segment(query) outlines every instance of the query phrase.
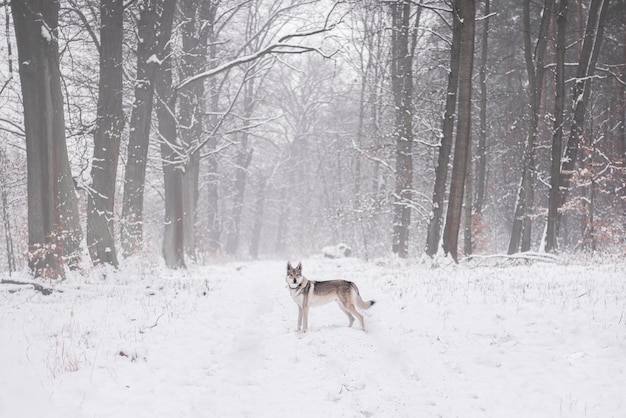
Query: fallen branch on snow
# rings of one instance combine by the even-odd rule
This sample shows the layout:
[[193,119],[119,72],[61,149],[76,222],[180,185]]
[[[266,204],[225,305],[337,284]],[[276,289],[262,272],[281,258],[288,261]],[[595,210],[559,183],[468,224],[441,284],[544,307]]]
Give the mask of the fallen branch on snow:
[[522,252],[524,253],[504,254],[480,255],[471,255],[465,259],[469,261],[473,259],[493,259],[500,258],[508,260],[518,260],[537,261],[554,263],[559,259],[556,255],[548,253],[532,252]]
[[62,294],[62,291],[49,288],[43,286],[39,284],[31,282],[26,282],[11,280],[4,280],[4,279],[0,281],[0,284],[5,285],[11,285],[9,284],[16,285],[32,285],[34,290],[39,292],[46,296],[50,295],[51,294],[56,291],[57,292],[61,292]]

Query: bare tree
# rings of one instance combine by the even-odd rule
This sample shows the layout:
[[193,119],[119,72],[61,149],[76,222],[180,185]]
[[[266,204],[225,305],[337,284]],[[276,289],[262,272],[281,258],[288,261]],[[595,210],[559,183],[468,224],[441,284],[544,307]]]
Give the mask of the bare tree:
[[562,139],[564,120],[565,73],[565,60],[567,17],[568,0],[556,0],[556,24],[557,28],[556,39],[556,81],[555,87],[556,91],[554,107],[554,124],[552,137],[550,183],[548,213],[545,248],[547,252],[555,251],[557,248],[556,225],[557,221],[558,203],[560,195],[560,172],[562,152]]
[[106,263],[117,267],[118,263],[113,227],[115,194],[120,143],[124,124],[123,97],[123,70],[122,66],[123,48],[123,0],[102,0],[100,4],[101,23],[100,28],[100,71],[98,105],[91,175],[93,183],[89,191],[87,219],[87,244],[92,261],[95,265]]
[[409,231],[411,221],[411,207],[413,191],[412,179],[413,175],[413,156],[412,152],[413,138],[413,60],[416,43],[417,29],[421,10],[419,6],[415,15],[415,25],[411,21],[412,13],[411,0],[399,0],[390,3],[392,23],[391,58],[391,71],[392,89],[395,107],[395,122],[393,135],[395,140],[396,154],[396,162],[393,229],[392,236],[392,251],[402,258],[408,257]]
[[[184,230],[185,254],[195,260],[196,252],[196,229],[197,208],[199,195],[200,153],[191,151],[196,150],[205,135],[205,118],[207,101],[205,97],[205,83],[198,83],[180,92],[178,115],[181,141],[188,157],[185,163],[183,179],[184,217]],[[219,1],[190,1],[180,3],[180,29],[182,40],[182,55],[179,61],[180,77],[184,79],[195,75],[214,63],[214,57],[210,58],[210,51],[215,49],[215,22]]]
[[488,50],[489,35],[490,9],[490,0],[484,0],[482,37],[481,48],[479,78],[480,88],[480,98],[479,137],[477,153],[477,175],[476,198],[476,213],[480,216],[484,206],[486,182],[487,160],[487,96],[487,72]]
[[173,74],[171,36],[176,3],[172,1],[165,1],[159,23],[159,45],[162,46],[163,59],[160,63],[157,73],[155,88],[158,98],[156,105],[158,126],[164,181],[164,195],[165,205],[164,228],[162,251],[166,265],[171,268],[185,268],[184,245],[184,223],[183,174],[184,170],[183,161],[183,149],[177,134],[176,105],[176,96],[173,90]]
[[[243,85],[242,102],[243,111],[240,117],[244,125],[239,134],[239,140],[235,162],[235,174],[233,204],[229,221],[225,223],[226,237],[226,252],[231,255],[236,253],[239,248],[241,221],[249,169],[253,156],[253,150],[249,145],[250,131],[245,125],[249,124],[256,106],[258,83],[256,77],[248,77],[249,72],[255,70],[249,63],[244,73],[245,80]],[[245,34],[247,46],[242,50],[249,53],[261,47],[260,42],[264,37],[264,33],[259,33],[260,20],[258,5],[251,2],[248,9]],[[260,39],[254,42],[255,38]]]
[[4,150],[0,148],[0,204],[2,207],[2,224],[4,228],[5,241],[6,247],[7,263],[9,275],[16,270],[16,264],[13,240],[11,229],[10,215],[9,213],[8,190],[8,183],[7,174],[8,162]]
[[261,236],[265,206],[267,184],[267,180],[263,174],[257,175],[256,195],[254,211],[254,217],[252,234],[251,243],[249,251],[250,256],[254,259],[258,258]]
[[64,111],[59,68],[58,35],[59,0],[17,0],[12,2],[12,7],[19,61],[19,69],[23,98],[28,180],[29,265],[35,276],[43,276],[57,278],[64,276],[64,265],[65,259],[71,267],[76,266],[80,258],[80,243],[82,234],[79,222],[77,200],[69,164],[65,135]]
[[360,235],[360,239],[365,258],[368,260],[374,248],[388,248],[377,239],[372,239],[387,221],[380,219],[382,205],[381,201],[386,198],[386,193],[381,193],[381,166],[380,155],[385,148],[382,144],[384,136],[381,132],[381,117],[384,100],[381,91],[386,82],[384,75],[391,67],[386,59],[390,39],[379,29],[386,26],[386,10],[382,3],[364,2],[356,5],[351,12],[356,25],[352,30],[350,39],[352,48],[345,51],[348,61],[359,75],[358,109],[354,139],[352,145],[351,166],[353,174],[352,219],[355,236],[355,245],[358,241],[356,234]]
[[458,261],[458,236],[460,227],[465,181],[467,173],[468,154],[470,150],[471,130],[471,101],[472,79],[476,6],[474,0],[456,0],[455,5],[456,13],[459,13],[461,23],[459,69],[459,107],[453,164],[451,178],[450,195],[443,238],[443,248],[445,253],[451,255],[454,260]]
[[432,257],[438,252],[441,236],[441,229],[443,221],[444,201],[445,196],[450,155],[452,149],[455,115],[458,89],[461,35],[461,15],[458,9],[454,8],[452,14],[452,38],[450,56],[450,64],[446,94],[445,110],[442,122],[441,144],[439,148],[438,159],[436,168],[431,217],[428,227],[425,253]]
[[536,169],[535,156],[535,145],[538,133],[540,106],[543,89],[543,83],[545,71],[544,64],[544,59],[548,36],[549,23],[554,0],[544,0],[542,15],[536,46],[533,48],[531,41],[530,2],[524,1],[523,27],[524,43],[524,52],[528,81],[529,119],[529,124],[526,143],[523,155],[522,172],[515,209],[514,219],[507,253],[512,254],[520,250],[520,240],[522,251],[528,251],[530,247],[532,219],[529,215],[533,202],[535,173]]
[[[227,239],[225,249],[228,254],[234,254],[238,251],[241,223],[241,218],[244,205],[244,198],[247,182],[248,172],[253,156],[253,149],[249,148],[249,130],[244,127],[239,134],[240,139],[235,163],[235,186],[230,222],[227,223]],[[254,107],[255,96],[255,80],[252,78],[245,83],[243,90],[243,105],[244,109],[241,117],[246,124],[250,121]]]
[[121,243],[124,256],[129,256],[141,249],[143,236],[143,206],[145,183],[145,178],[151,125],[155,82],[159,49],[157,44],[158,20],[162,2],[158,0],[138,0],[139,17],[137,23],[137,31],[138,37],[136,79],[134,89],[134,99],[131,116],[126,167],[125,165],[121,234]]
[[608,8],[609,0],[592,0],[590,5],[583,43],[577,70],[573,93],[572,110],[573,116],[564,158],[561,167],[559,190],[560,194],[557,209],[557,218],[555,235],[558,235],[560,220],[560,213],[558,209],[565,203],[578,157],[578,151],[583,133],[585,113],[591,89],[591,82],[594,75],[599,54],[601,48]]

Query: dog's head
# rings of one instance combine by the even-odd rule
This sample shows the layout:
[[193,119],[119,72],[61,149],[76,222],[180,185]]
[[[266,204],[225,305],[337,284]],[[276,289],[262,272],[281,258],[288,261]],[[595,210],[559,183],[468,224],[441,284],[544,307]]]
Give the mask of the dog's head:
[[301,261],[295,268],[291,266],[290,261],[287,264],[287,270],[286,281],[289,287],[293,289],[298,288],[304,279],[302,275],[302,266]]

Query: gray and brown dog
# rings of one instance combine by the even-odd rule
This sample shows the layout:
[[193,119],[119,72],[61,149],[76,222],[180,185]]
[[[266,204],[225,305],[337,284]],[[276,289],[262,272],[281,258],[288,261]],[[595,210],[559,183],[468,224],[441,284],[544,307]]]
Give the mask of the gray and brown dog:
[[361,297],[357,286],[352,282],[344,280],[318,281],[309,280],[302,275],[302,265],[300,262],[294,269],[288,261],[286,280],[292,297],[297,305],[299,310],[297,331],[306,332],[308,321],[308,315],[309,307],[321,305],[336,301],[339,307],[349,317],[349,326],[353,325],[355,316],[360,320],[362,330],[365,330],[363,315],[356,308],[357,306],[362,309],[367,309],[373,305],[375,301],[364,302]]

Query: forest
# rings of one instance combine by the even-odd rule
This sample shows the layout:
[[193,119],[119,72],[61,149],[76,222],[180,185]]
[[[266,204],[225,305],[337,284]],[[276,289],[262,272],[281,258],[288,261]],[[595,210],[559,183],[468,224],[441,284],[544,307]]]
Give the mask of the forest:
[[0,417],[94,418],[249,417],[521,417],[622,417],[626,408],[626,103],[626,0],[0,0]]
[[449,257],[454,261],[495,254],[607,254],[624,256],[626,235],[626,2],[622,0],[384,0],[6,0],[0,3],[0,141],[1,271],[29,271],[36,277],[63,278],[68,270],[88,270],[101,265],[118,267],[127,257],[161,258],[172,269],[219,260],[250,259],[319,253],[323,247],[345,244],[354,256],[367,260],[395,255],[400,258]]

